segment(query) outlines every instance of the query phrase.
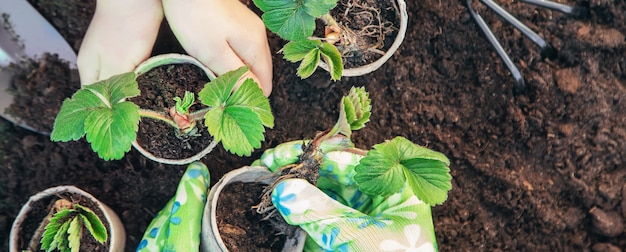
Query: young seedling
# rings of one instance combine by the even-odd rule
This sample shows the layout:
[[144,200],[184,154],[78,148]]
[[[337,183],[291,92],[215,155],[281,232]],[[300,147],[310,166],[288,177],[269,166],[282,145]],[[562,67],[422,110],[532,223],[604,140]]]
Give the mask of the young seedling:
[[65,100],[55,121],[51,135],[51,141],[63,141],[78,140],[85,137],[97,154],[105,160],[120,159],[131,149],[131,143],[136,139],[140,118],[145,117],[160,120],[170,124],[178,135],[197,135],[196,122],[202,120],[215,141],[221,142],[225,149],[240,156],[250,155],[253,149],[260,147],[264,137],[265,127],[273,128],[274,120],[268,101],[255,81],[249,78],[243,81],[238,89],[233,89],[248,68],[244,67],[227,73],[206,84],[197,95],[204,108],[191,112],[189,108],[195,103],[195,95],[187,91],[183,98],[175,97],[176,105],[171,108],[164,108],[167,114],[141,108],[127,99],[140,95],[134,72],[124,73],[90,85],[84,86],[71,97]]
[[447,198],[447,193],[451,188],[451,176],[449,172],[449,161],[443,154],[415,144],[403,137],[397,137],[374,146],[372,150],[368,151],[356,148],[350,139],[352,131],[363,128],[371,115],[371,106],[369,97],[364,88],[353,88],[348,95],[343,98],[340,105],[340,114],[337,122],[332,129],[319,133],[303,147],[303,152],[297,163],[285,166],[277,170],[277,179],[267,187],[257,208],[257,212],[271,216],[274,208],[271,202],[271,193],[274,186],[284,179],[295,178],[303,178],[316,185],[319,174],[319,167],[325,153],[333,151],[345,151],[354,153],[364,156],[356,166],[354,179],[359,189],[366,194],[373,195],[388,196],[398,192],[407,184],[416,196],[424,202],[432,206],[443,203]]
[[[53,207],[48,215],[36,232],[30,246],[31,249],[36,248],[36,243],[40,242],[42,250],[48,251],[66,251],[77,252],[80,250],[81,238],[85,228],[93,238],[100,243],[104,244],[108,238],[107,231],[103,223],[97,215],[90,209],[77,203],[73,203],[66,199],[60,199],[55,202]],[[41,235],[41,241],[35,240]]]
[[[341,78],[344,67],[342,57],[360,50],[365,50],[385,54],[376,48],[384,39],[384,34],[391,31],[386,24],[380,24],[380,11],[366,5],[347,3],[347,8],[366,14],[372,23],[357,31],[351,29],[345,25],[339,23],[330,15],[330,11],[337,6],[338,0],[301,0],[297,1],[287,0],[253,0],[255,5],[263,12],[262,19],[268,29],[289,42],[281,49],[286,60],[293,62],[301,62],[296,73],[303,79],[309,77],[316,70],[321,58],[325,62],[331,75],[331,80],[337,80]],[[378,41],[374,47],[358,48],[359,37],[367,37],[374,38]],[[325,24],[323,37],[314,37],[317,18]],[[335,43],[341,48],[341,53]]]
[[[341,78],[343,67],[340,51],[333,45],[339,38],[339,27],[333,18],[327,13],[336,6],[338,0],[324,0],[320,1],[308,0],[301,1],[281,0],[277,1],[271,0],[254,0],[254,4],[263,12],[262,19],[267,28],[289,42],[282,49],[285,59],[294,62],[302,61],[296,73],[302,78],[307,78],[315,71],[321,57],[328,64],[330,71],[332,80],[337,80]],[[320,18],[325,21],[329,31],[324,38],[312,38],[315,27],[315,19]]]

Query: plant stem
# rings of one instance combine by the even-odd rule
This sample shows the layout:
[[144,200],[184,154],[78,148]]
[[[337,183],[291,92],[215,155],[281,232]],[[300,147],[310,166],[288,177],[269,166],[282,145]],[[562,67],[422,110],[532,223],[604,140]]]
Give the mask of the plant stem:
[[205,116],[208,111],[212,109],[211,107],[207,107],[196,111],[189,114],[189,119],[192,121],[196,121],[201,120]]
[[328,26],[334,26],[339,27],[339,26],[335,19],[328,13],[326,13],[320,17],[323,22]]
[[144,109],[140,109],[139,112],[140,116],[143,117],[151,118],[153,119],[160,120],[167,123],[172,126],[178,129],[179,128],[178,126],[173,120],[162,114],[151,110]]

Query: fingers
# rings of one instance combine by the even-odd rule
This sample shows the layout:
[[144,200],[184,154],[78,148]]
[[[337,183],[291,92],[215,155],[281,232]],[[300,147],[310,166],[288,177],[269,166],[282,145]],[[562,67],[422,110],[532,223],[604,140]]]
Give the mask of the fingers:
[[299,225],[326,220],[337,219],[342,218],[347,215],[354,216],[367,216],[356,210],[342,204],[334,200],[319,189],[303,179],[287,179],[277,184],[272,193],[272,203],[289,224],[294,225]]
[[160,1],[156,0],[141,0],[135,1],[115,0],[97,1],[96,11],[84,38],[79,51],[77,62],[82,85],[92,84],[97,81],[108,78],[113,75],[131,71],[141,62],[149,56],[157,36],[158,30],[163,17]]
[[259,164],[264,166],[274,172],[281,167],[290,164],[297,163],[299,156],[303,153],[302,147],[305,142],[304,140],[297,140],[289,142],[283,143],[271,149],[269,149],[264,152],[259,160],[260,162]]
[[250,67],[251,71],[257,78],[267,97],[271,93],[272,85],[272,59],[267,38],[264,24],[255,14],[248,10],[254,16],[250,18],[248,27],[239,27],[243,30],[247,29],[250,32],[236,33],[228,38],[228,43],[230,47],[244,63]]
[[246,65],[250,66],[250,72],[248,76],[255,79],[267,97],[271,92],[272,80],[272,69],[271,58],[264,25],[258,16],[237,0],[227,0],[213,1],[209,0],[185,1],[163,0],[164,13],[175,35],[187,53],[196,58],[219,75],[239,68]]

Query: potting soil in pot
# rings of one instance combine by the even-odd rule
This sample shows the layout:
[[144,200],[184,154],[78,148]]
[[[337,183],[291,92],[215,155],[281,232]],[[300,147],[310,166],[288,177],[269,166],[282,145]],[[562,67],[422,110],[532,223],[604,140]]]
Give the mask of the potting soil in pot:
[[252,207],[258,204],[265,185],[257,183],[234,182],[225,186],[221,192],[219,197],[217,206],[216,219],[220,234],[223,241],[229,251],[281,251],[284,245],[286,239],[285,235],[278,235],[280,231],[273,228],[268,221],[262,220],[263,216],[257,213]]
[[[39,226],[41,222],[48,214],[55,201],[61,198],[69,200],[70,202],[77,203],[92,210],[100,219],[106,227],[108,239],[104,244],[100,244],[89,232],[83,225],[82,230],[80,251],[109,251],[109,245],[111,234],[109,224],[102,212],[95,203],[87,198],[80,195],[64,192],[66,193],[61,193],[57,196],[51,196],[35,202],[31,206],[27,219],[23,222],[21,231],[19,237],[19,241],[20,249],[27,249],[33,235]],[[38,241],[42,238],[37,236],[36,240]],[[50,222],[46,221],[44,225]],[[37,243],[38,247],[41,243]]]
[[[147,109],[168,114],[167,109],[175,105],[174,97],[183,97],[186,90],[197,94],[209,80],[209,79],[199,67],[191,64],[171,64],[157,67],[137,77],[137,81],[141,92],[140,96],[130,99],[142,109]],[[142,118],[137,135],[137,142],[148,151],[158,157],[170,159],[181,159],[190,157],[206,148],[212,142],[212,138],[206,129],[202,120],[197,122],[197,135],[185,136],[176,135],[176,129],[162,121],[148,118]],[[190,108],[190,113],[202,107],[196,99],[196,104]]]

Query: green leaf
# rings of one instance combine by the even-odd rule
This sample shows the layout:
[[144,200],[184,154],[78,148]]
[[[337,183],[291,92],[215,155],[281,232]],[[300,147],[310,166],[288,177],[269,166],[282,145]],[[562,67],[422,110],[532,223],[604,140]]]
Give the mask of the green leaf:
[[123,102],[115,105],[112,109],[104,108],[92,112],[87,118],[85,122],[86,139],[91,145],[94,150],[103,160],[120,159],[130,150],[132,141],[136,138],[136,134],[140,118],[139,113],[139,107],[131,102]]
[[447,192],[452,188],[451,183],[451,175],[448,173],[449,169],[444,162],[436,160],[432,160],[420,158],[414,158],[401,163],[408,169],[407,178],[408,184],[419,199],[430,205],[442,204],[447,198]]
[[68,230],[68,234],[69,248],[70,248],[72,252],[79,252],[80,250],[81,227],[80,223],[80,220],[81,219],[76,216],[71,219]]
[[263,126],[274,127],[274,119],[270,109],[269,100],[264,96],[262,91],[256,82],[251,79],[246,79],[237,90],[231,92],[236,83],[247,70],[247,66],[227,73],[219,77],[206,85],[199,93],[199,98],[202,104],[212,107],[205,115],[205,124],[215,141],[221,141],[225,149],[235,154],[249,156],[254,148],[259,148],[264,138],[263,134],[265,130]]
[[369,96],[364,87],[358,88],[352,87],[348,95],[344,96],[340,104],[340,113],[337,121],[331,132],[336,133],[334,132],[340,133],[348,137],[351,136],[352,131],[360,129],[364,127],[366,122],[368,122],[371,114],[371,108]]
[[50,218],[50,222],[46,225],[43,233],[41,239],[41,247],[43,250],[50,251],[57,247],[58,242],[54,239],[63,223],[63,220],[67,218],[70,213],[74,212],[74,210],[65,209],[56,213]]
[[84,127],[85,125],[85,120],[91,112],[97,109],[106,107],[106,104],[102,101],[93,93],[84,89],[80,89],[71,98],[65,99],[55,120],[51,136],[51,141],[59,141],[66,142],[72,140],[77,140],[83,137],[85,133]]
[[103,223],[99,217],[90,209],[77,204],[74,204],[75,208],[80,211],[80,216],[83,220],[84,225],[90,233],[98,242],[103,243],[107,240],[107,231]]
[[352,131],[362,129],[368,121],[371,115],[371,101],[369,98],[369,94],[366,92],[364,87],[356,88],[352,87],[348,95],[343,97],[342,102],[342,111],[346,113],[346,119]]
[[300,78],[304,79],[310,77],[314,72],[316,70],[320,60],[320,53],[319,49],[316,48],[312,50],[304,57],[297,70],[297,75],[301,77]]
[[269,100],[263,95],[263,91],[253,79],[249,78],[244,81],[238,89],[234,91],[232,95],[227,102],[226,107],[233,108],[243,107],[252,109],[253,111],[257,113],[263,125],[269,128],[274,128],[274,118],[271,111]]
[[407,183],[411,189],[419,199],[430,205],[440,204],[446,200],[448,191],[452,188],[451,181],[451,177],[449,173],[449,161],[443,154],[412,143],[408,140],[402,137],[397,137],[392,140],[375,146],[360,162],[355,168],[356,174],[354,178],[362,191],[371,195],[378,195],[387,196],[397,192]]
[[375,145],[373,150],[368,151],[366,157],[362,158],[359,163],[355,168],[356,173],[354,178],[360,190],[369,195],[378,195],[387,196],[397,192],[404,186],[405,178],[401,166],[398,161],[400,156],[392,142],[387,141],[384,143]]
[[206,83],[202,90],[198,93],[198,97],[201,103],[207,106],[212,107],[224,106],[227,100],[230,96],[235,86],[240,78],[250,69],[246,66],[240,68],[226,73],[222,75],[208,83]]
[[55,236],[54,239],[57,243],[55,248],[50,248],[47,252],[57,249],[62,251],[66,251],[69,249],[67,249],[69,245],[68,235],[68,231],[70,222],[65,221],[67,222],[63,222]]
[[264,139],[263,133],[264,131],[260,118],[252,109],[241,107],[237,108],[214,109],[208,112],[205,117],[205,123],[211,135],[213,135],[216,141],[221,141],[225,149],[236,155],[243,156],[249,156],[252,150],[261,146],[260,142]]
[[297,62],[303,60],[306,56],[311,51],[318,48],[322,43],[321,41],[317,40],[302,40],[298,41],[292,41],[287,43],[282,49],[285,59],[291,62]]
[[[84,86],[73,95],[71,99],[66,99],[63,103],[60,111],[56,118],[51,136],[51,141],[64,141],[77,140],[86,135],[94,151],[105,160],[120,159],[126,151],[130,150],[130,143],[135,139],[139,121],[139,108],[125,99],[136,96],[140,93],[135,77],[135,73],[131,72],[113,76],[108,79],[100,81],[90,85]],[[123,137],[119,139],[110,139],[119,136]],[[106,130],[114,134],[105,134]],[[130,113],[124,116],[119,113]],[[112,129],[109,127],[118,127],[122,127]],[[98,128],[105,126],[109,128]],[[129,121],[119,121],[128,119]]]
[[308,4],[311,5],[306,7],[302,4],[303,0],[254,0],[255,5],[263,12],[262,19],[267,28],[278,35],[282,38],[290,41],[303,40],[312,35],[315,28],[315,17],[307,13],[308,10],[314,13],[318,12],[317,8],[313,8],[314,3]]
[[303,7],[305,12],[310,15],[314,17],[318,18],[327,13],[332,9],[336,7],[337,1],[338,0],[304,0],[303,3]]
[[320,44],[321,53],[325,61],[329,68],[331,75],[331,79],[336,81],[340,79],[342,75],[343,67],[342,59],[341,54],[337,48],[333,45],[329,43],[325,42]]

